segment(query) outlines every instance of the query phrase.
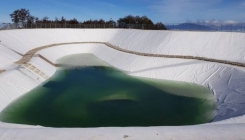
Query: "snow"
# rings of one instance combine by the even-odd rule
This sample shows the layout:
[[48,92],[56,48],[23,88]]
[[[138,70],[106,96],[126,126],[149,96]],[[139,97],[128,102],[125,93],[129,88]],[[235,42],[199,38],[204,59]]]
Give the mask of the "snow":
[[[140,56],[117,51],[102,44],[77,44],[61,45],[41,50],[28,62],[31,66],[27,67],[15,65],[13,63],[21,58],[20,54],[24,54],[31,49],[51,44],[73,42],[107,42],[125,49],[140,52],[159,54],[180,55],[197,56],[224,60],[244,63],[245,37],[245,33],[219,32],[200,32],[178,31],[158,31],[122,29],[38,29],[26,30],[18,30],[0,31],[0,69],[7,70],[6,72],[0,73],[0,111],[11,102],[46,80],[44,76],[51,77],[57,68],[38,57],[38,53],[53,63],[58,59],[69,54],[86,53],[91,53],[113,66],[123,70],[127,71],[132,75],[137,76],[188,82],[194,83],[208,87],[213,90],[217,101],[217,113],[213,123],[202,125],[171,127],[160,127],[136,128],[132,127],[124,128],[99,128],[81,129],[83,128],[72,129],[66,128],[62,129],[20,125],[8,124],[4,123],[0,123],[0,134],[4,134],[3,139],[11,139],[16,137],[41,139],[41,133],[52,139],[62,138],[105,139],[127,139],[123,137],[128,134],[128,139],[160,139],[164,138],[171,139],[244,139],[245,123],[244,125],[245,111],[245,68],[228,65],[197,60],[170,58],[163,58]],[[33,72],[34,66],[36,71],[41,71],[43,74]],[[26,127],[30,129],[16,129],[20,127]]]

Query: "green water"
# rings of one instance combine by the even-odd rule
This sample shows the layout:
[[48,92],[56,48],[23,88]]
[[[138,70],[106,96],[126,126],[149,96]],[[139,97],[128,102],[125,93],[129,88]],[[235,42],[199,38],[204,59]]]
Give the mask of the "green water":
[[[188,125],[198,124],[210,122],[214,118],[215,103],[212,93],[206,88],[193,84],[135,77],[129,75],[121,71],[108,66],[105,64],[96,66],[84,64],[77,66],[69,66],[65,65],[57,70],[54,76],[50,78],[47,82],[37,87],[28,93],[22,96],[17,100],[13,102],[0,113],[0,120],[4,122],[23,124],[37,125],[53,127],[87,127],[122,126],[165,126]],[[94,58],[89,60],[98,60],[94,56],[86,55],[81,55],[83,59]],[[66,57],[67,60],[77,60],[78,55],[74,55]]]

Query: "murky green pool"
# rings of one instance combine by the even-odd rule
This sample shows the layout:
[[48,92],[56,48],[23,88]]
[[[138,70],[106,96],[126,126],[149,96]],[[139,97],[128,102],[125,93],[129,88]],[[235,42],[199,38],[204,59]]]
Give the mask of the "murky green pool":
[[188,125],[206,123],[211,121],[214,117],[215,105],[214,97],[211,91],[204,87],[193,84],[152,79],[135,77],[129,75],[124,72],[109,66],[91,54],[73,55],[62,58],[59,62],[62,66],[57,71],[54,76],[50,78],[47,82],[37,87],[28,93],[22,96],[17,100],[13,102],[0,113],[0,120],[4,122],[23,124],[37,125],[53,127],[87,127],[122,126],[165,126]]

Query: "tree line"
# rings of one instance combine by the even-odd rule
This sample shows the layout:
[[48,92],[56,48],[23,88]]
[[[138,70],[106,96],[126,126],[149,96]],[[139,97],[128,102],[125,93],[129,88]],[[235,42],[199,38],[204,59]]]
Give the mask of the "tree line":
[[49,23],[60,24],[104,24],[108,24],[112,25],[116,27],[122,28],[126,28],[130,26],[131,25],[146,25],[150,28],[148,29],[153,29],[166,30],[166,28],[162,22],[158,22],[154,24],[151,19],[150,19],[146,16],[138,16],[128,15],[122,18],[120,18],[116,21],[115,21],[111,19],[107,21],[103,19],[96,20],[92,20],[92,19],[81,22],[79,21],[75,18],[71,19],[66,19],[63,15],[61,18],[57,18],[57,17],[53,20],[51,20],[46,16],[42,18],[41,19],[30,14],[30,11],[26,9],[22,8],[23,9],[18,9],[16,10],[12,13],[10,15],[12,22],[17,23],[22,23],[22,25],[27,24]]

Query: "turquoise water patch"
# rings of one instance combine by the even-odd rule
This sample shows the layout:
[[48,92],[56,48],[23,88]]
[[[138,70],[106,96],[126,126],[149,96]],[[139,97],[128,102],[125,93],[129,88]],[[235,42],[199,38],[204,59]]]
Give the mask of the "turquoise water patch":
[[[62,65],[48,81],[22,96],[17,100],[13,102],[0,113],[0,120],[4,122],[23,124],[47,126],[50,127],[98,127],[121,126],[171,126],[201,124],[209,122],[213,119],[215,111],[215,102],[214,97],[211,91],[204,87],[193,84],[135,77],[129,75],[119,70],[109,66],[105,63],[100,63],[98,59],[94,56],[89,54],[77,55],[73,55],[62,58],[62,62],[58,63]],[[89,63],[85,62],[77,64],[68,65],[70,61],[78,61],[81,59],[88,59]],[[198,94],[201,96],[183,96],[181,95],[193,95]],[[185,92],[184,94],[180,92]]]

